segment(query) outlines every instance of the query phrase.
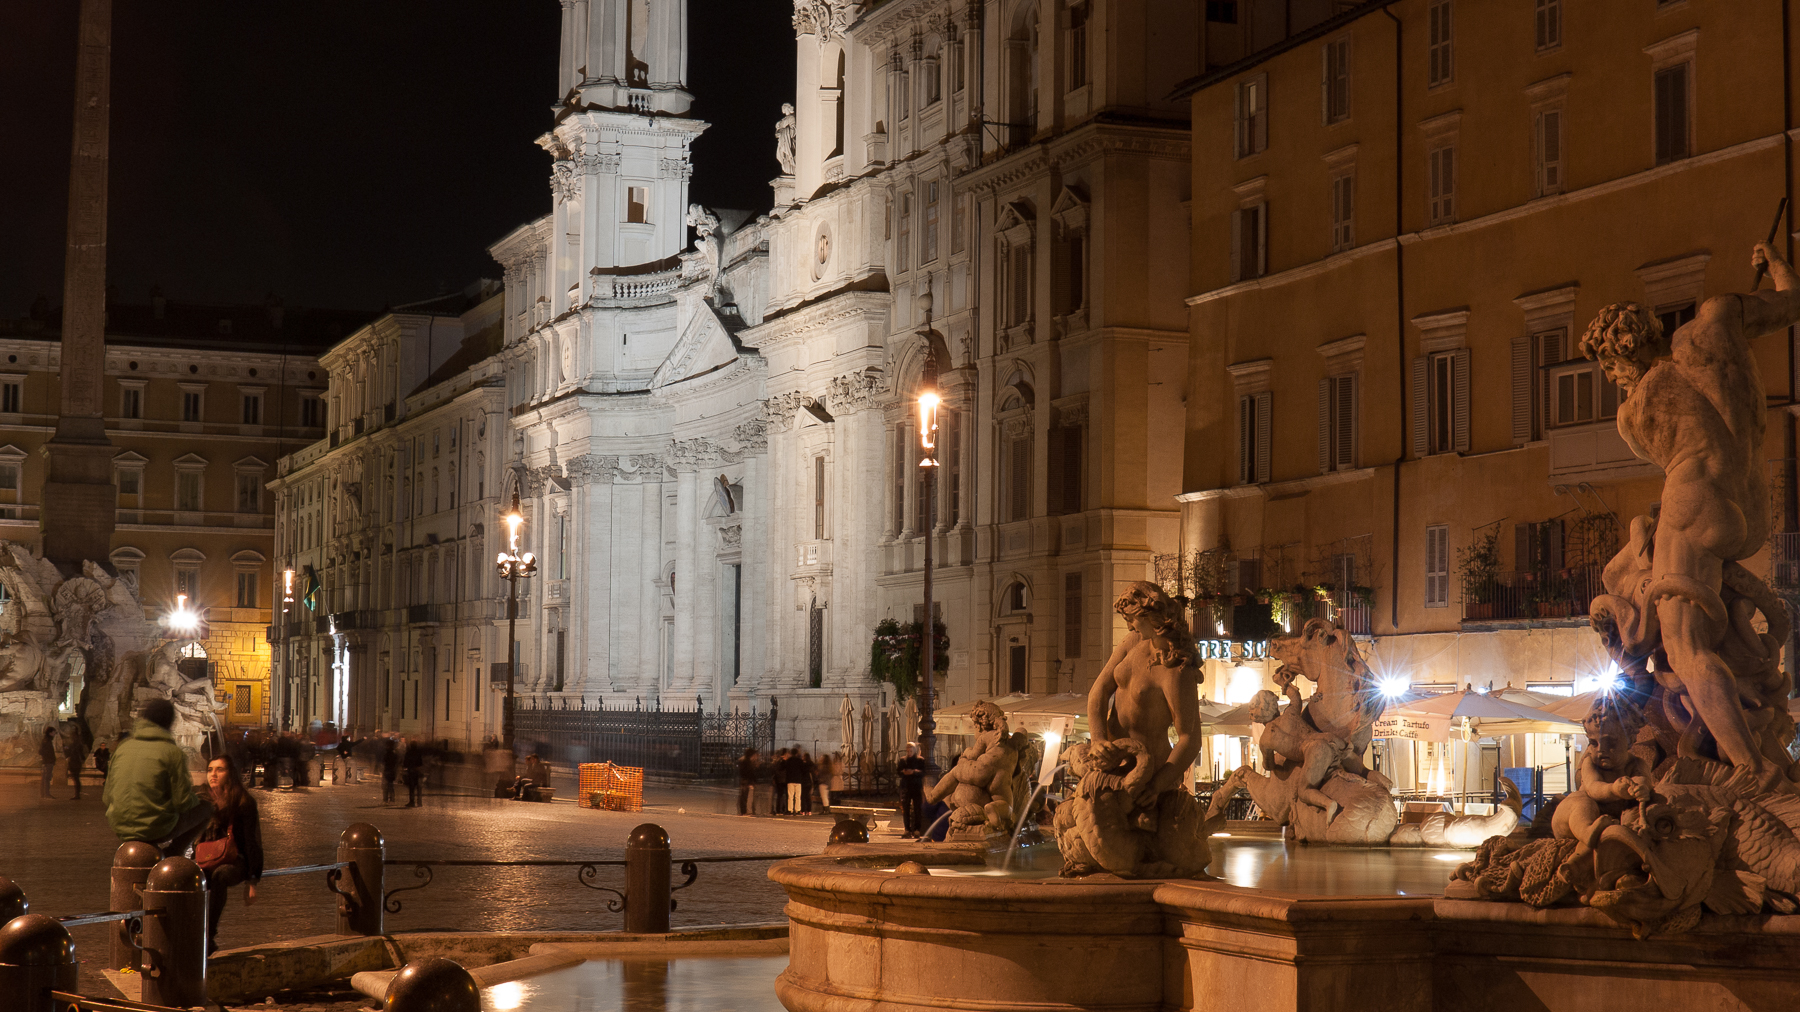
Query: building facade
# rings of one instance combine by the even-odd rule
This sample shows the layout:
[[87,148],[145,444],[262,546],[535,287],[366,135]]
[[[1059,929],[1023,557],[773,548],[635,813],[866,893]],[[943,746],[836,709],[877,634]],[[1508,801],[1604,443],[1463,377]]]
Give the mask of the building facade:
[[[323,433],[326,378],[316,353],[361,320],[358,314],[288,310],[274,300],[262,307],[219,307],[172,303],[156,291],[147,305],[109,305],[106,356],[107,435],[112,444],[119,506],[109,562],[135,586],[148,619],[159,624],[183,606],[197,614],[199,635],[181,651],[196,673],[211,673],[217,693],[230,696],[223,722],[258,726],[269,719],[270,652],[266,637],[271,611],[275,504],[263,489],[277,459]],[[56,317],[42,308],[35,317],[5,322],[0,333],[0,537],[37,549],[46,462],[41,448],[53,432],[60,398],[60,347]]]
[[[1379,676],[1420,689],[1511,687],[1553,694],[1584,691],[1608,680],[1612,668],[1585,616],[1601,567],[1661,493],[1661,471],[1633,456],[1614,428],[1619,394],[1577,344],[1601,306],[1629,301],[1653,308],[1671,330],[1708,297],[1750,287],[1750,253],[1794,179],[1783,68],[1791,44],[1778,9],[1699,2],[1601,8],[1552,0],[1500,5],[1453,0],[1411,0],[1362,5],[1257,55],[1189,83],[1195,136],[1190,360],[1181,577],[1221,639],[1263,638],[1251,601],[1273,598],[1278,622],[1330,610],[1373,640],[1367,651]],[[1767,437],[1778,531],[1793,531],[1794,347],[1790,335],[1769,335],[1754,344],[1769,405]],[[1565,742],[1542,741],[1490,764],[1551,766],[1565,761]],[[1262,666],[1212,663],[1212,677],[1250,691],[1263,686]],[[1406,757],[1390,769],[1407,788],[1422,766]],[[1778,560],[1793,538],[1777,534]],[[1762,574],[1767,554],[1745,564]]]

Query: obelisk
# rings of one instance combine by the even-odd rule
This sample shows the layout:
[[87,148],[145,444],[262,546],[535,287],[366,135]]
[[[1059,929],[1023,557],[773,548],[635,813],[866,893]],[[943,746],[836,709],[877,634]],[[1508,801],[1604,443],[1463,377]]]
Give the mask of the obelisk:
[[44,555],[68,573],[85,560],[108,561],[115,526],[117,497],[112,472],[112,448],[106,434],[103,403],[105,354],[107,205],[110,85],[110,35],[112,0],[80,0],[78,56],[70,182],[61,349],[61,404],[56,431],[43,449],[49,459],[40,515]]

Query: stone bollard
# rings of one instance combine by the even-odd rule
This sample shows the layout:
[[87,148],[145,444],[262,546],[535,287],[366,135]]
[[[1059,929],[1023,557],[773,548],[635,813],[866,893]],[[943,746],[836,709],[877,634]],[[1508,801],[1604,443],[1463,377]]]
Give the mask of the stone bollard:
[[0,876],[0,925],[4,925],[15,918],[29,913],[30,903],[22,888],[4,876]]
[[[160,850],[153,844],[141,841],[132,841],[119,845],[111,871],[109,908],[113,913],[142,909],[143,901],[140,892],[151,870],[161,859]],[[129,922],[120,921],[108,925],[109,935],[108,968],[116,970],[138,967],[138,949],[133,945]]]
[[151,870],[142,894],[145,914],[143,936],[145,968],[142,979],[142,1002],[185,1009],[205,1003],[206,995],[207,890],[200,870],[194,862],[180,855],[164,859]]
[[667,933],[670,929],[670,844],[666,832],[658,825],[646,823],[635,828],[628,839],[626,851],[626,876],[625,931],[635,933]]
[[407,963],[391,980],[383,1000],[383,1012],[481,1012],[480,991],[471,974],[458,963],[442,957],[425,957]]
[[867,828],[858,820],[845,817],[838,820],[830,832],[827,845],[844,844],[861,844],[870,842]]
[[51,997],[52,989],[73,993],[78,985],[78,969],[74,947],[67,930],[56,920],[45,915],[26,914],[10,919],[0,930],[0,1006],[15,1012],[55,1012],[59,1005]]
[[350,867],[345,868],[337,886],[338,893],[339,933],[378,936],[383,934],[384,903],[384,840],[378,829],[366,823],[356,823],[341,833],[336,860],[350,863]]

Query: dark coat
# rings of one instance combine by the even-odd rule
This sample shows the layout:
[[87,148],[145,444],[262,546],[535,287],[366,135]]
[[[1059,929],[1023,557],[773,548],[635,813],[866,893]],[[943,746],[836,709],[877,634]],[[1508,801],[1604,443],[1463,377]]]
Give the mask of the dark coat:
[[[264,866],[264,855],[260,829],[260,816],[257,804],[254,798],[247,795],[230,823],[229,829],[240,858],[240,862],[245,868],[245,879],[253,884],[261,879]],[[224,834],[224,827],[219,827],[216,815],[213,823],[208,825],[199,838],[202,841],[220,839]]]

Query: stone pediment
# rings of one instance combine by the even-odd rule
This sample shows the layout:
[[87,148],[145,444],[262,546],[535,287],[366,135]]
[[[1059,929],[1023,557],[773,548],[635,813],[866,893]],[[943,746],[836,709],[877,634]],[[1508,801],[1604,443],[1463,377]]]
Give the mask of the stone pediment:
[[706,374],[735,363],[739,356],[738,347],[730,334],[709,306],[701,303],[691,317],[687,326],[667,358],[654,374],[651,384],[652,388],[671,386],[684,380]]

